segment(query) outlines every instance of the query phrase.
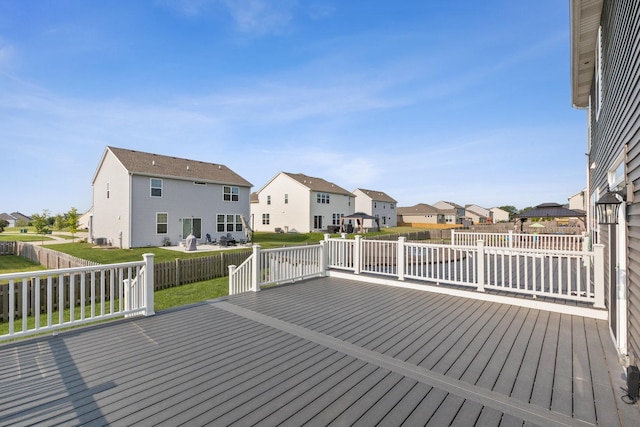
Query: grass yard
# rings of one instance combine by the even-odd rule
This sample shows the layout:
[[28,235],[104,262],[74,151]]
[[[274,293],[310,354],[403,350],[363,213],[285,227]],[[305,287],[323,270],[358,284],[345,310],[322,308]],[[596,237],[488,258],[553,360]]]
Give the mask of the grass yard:
[[33,271],[42,270],[43,268],[40,264],[27,260],[16,255],[2,255],[0,258],[0,274],[14,273],[16,272]]
[[154,253],[154,263],[172,261],[178,258],[182,259],[209,256],[215,252],[201,252],[193,253],[174,251],[157,247],[138,248],[128,249],[94,247],[94,245],[89,243],[63,243],[52,245],[44,245],[44,247],[71,255],[79,258],[104,264],[127,262],[142,260],[142,255],[146,253]]
[[0,236],[0,241],[10,241],[33,242],[50,241],[55,239],[49,237],[37,234],[8,234],[2,233]]

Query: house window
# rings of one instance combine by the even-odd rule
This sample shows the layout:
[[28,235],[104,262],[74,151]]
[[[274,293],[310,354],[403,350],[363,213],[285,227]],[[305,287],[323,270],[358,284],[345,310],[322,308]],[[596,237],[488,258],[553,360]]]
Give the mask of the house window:
[[106,184],[106,198],[109,199],[110,195],[110,184],[108,181]]
[[374,206],[373,204],[374,209],[377,208],[377,202],[374,202]]
[[270,205],[271,203],[271,196],[269,195],[267,195],[267,205]]
[[332,225],[340,225],[341,219],[342,218],[344,217],[344,214],[340,213],[333,213],[332,216]]
[[163,183],[162,179],[157,179],[151,178],[150,181],[151,197],[162,197],[162,191]]
[[287,204],[288,204],[288,194],[285,194],[284,197],[284,203]]
[[394,205],[392,202],[390,205],[390,209],[393,210],[394,209]]
[[270,214],[266,213],[263,213],[262,216],[262,224],[265,225],[269,225],[270,223]]
[[239,199],[239,188],[237,187],[225,186],[223,188],[223,200],[226,201],[238,201]]
[[216,217],[217,224],[216,225],[217,232],[226,233],[224,232],[242,231],[243,227],[240,215],[230,214],[218,214]]
[[612,190],[620,190],[624,185],[625,181],[625,176],[624,151],[616,159],[608,171],[608,175],[607,175],[609,187]]
[[330,202],[330,195],[327,193],[317,193],[317,203],[320,204],[329,204]]
[[182,234],[185,239],[191,233],[197,238],[202,238],[201,227],[201,222],[202,224],[201,218],[185,218],[181,221],[183,221],[183,234]]
[[314,229],[322,229],[322,216],[317,215],[315,216],[314,217]]
[[166,213],[156,213],[156,233],[159,234],[167,234],[168,232],[168,214]]

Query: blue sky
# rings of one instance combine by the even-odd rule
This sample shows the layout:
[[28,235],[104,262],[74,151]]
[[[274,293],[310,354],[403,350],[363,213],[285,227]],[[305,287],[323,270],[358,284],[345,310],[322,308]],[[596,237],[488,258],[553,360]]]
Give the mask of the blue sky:
[[569,1],[459,0],[455,1],[301,0],[141,0],[133,1],[35,0],[0,0],[0,167],[3,177],[0,187],[0,212],[63,213],[74,207],[83,212],[91,207],[91,180],[106,145],[224,164],[251,182],[255,192],[280,171],[318,176],[353,191],[357,187],[388,192],[402,206],[445,200],[488,207],[510,205],[521,208],[547,202],[562,202],[585,187],[586,112],[570,107]]

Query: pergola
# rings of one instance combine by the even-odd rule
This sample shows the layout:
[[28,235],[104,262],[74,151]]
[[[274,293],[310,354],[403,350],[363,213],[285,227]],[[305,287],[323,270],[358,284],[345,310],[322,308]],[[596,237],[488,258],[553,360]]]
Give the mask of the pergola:
[[525,212],[514,216],[516,223],[516,230],[517,228],[517,221],[520,221],[520,230],[522,231],[523,224],[527,219],[538,218],[550,219],[559,218],[578,218],[585,223],[586,213],[582,211],[574,210],[566,208],[559,204],[555,203],[546,203],[536,206],[536,207]]
[[362,233],[364,232],[364,220],[367,219],[371,220],[375,220],[378,230],[380,229],[378,216],[377,218],[371,215],[367,214],[363,212],[358,212],[341,218],[340,229],[343,230],[344,220],[351,219],[357,219],[357,224],[359,228],[359,232]]

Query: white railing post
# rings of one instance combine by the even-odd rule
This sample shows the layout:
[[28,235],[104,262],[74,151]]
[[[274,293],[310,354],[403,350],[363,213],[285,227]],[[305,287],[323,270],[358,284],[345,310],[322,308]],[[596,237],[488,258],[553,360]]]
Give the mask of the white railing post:
[[398,280],[403,281],[405,280],[405,259],[404,261],[405,255],[405,247],[406,237],[399,237],[397,247],[397,254],[396,259]]
[[324,235],[324,241],[328,241],[330,238],[330,234],[326,233]]
[[253,253],[252,266],[251,279],[252,277],[251,284],[251,289],[255,292],[260,291],[259,275],[260,277],[260,251],[261,245],[253,245]]
[[600,244],[593,244],[594,260],[593,264],[594,266],[593,278],[594,282],[594,308],[603,309],[605,308],[605,300],[604,277],[604,245]]
[[150,316],[155,314],[154,307],[154,254],[150,253],[143,254],[144,263],[145,263],[144,283],[138,283],[143,286],[143,295],[145,307],[145,316]]
[[355,240],[353,254],[354,260],[353,258],[354,274],[360,274],[361,270],[361,254],[362,242],[362,238],[360,235],[356,235]]
[[484,241],[479,239],[476,243],[477,251],[477,257],[476,261],[477,269],[477,291],[482,292],[486,291],[484,288],[485,284],[485,264]]
[[[131,310],[132,297],[131,293],[132,285],[131,287],[132,280],[130,279],[124,279],[123,282],[124,292],[123,299],[124,297],[124,302],[123,311],[127,311]],[[126,318],[129,315],[125,315]]]
[[455,229],[451,229],[451,243],[452,245],[456,245],[455,234]]
[[510,249],[514,247],[514,238],[513,234],[514,234],[512,230],[509,230],[508,233],[508,242],[509,240],[508,246]]
[[320,259],[319,260],[320,266],[321,276],[324,277],[327,275],[328,267],[328,252],[327,247],[326,240],[324,241],[320,241],[320,250],[319,255]]
[[237,266],[235,265],[229,265],[228,267],[229,285],[229,289],[228,294],[233,296],[236,292],[237,285],[236,284],[237,279],[234,273],[235,273]]

